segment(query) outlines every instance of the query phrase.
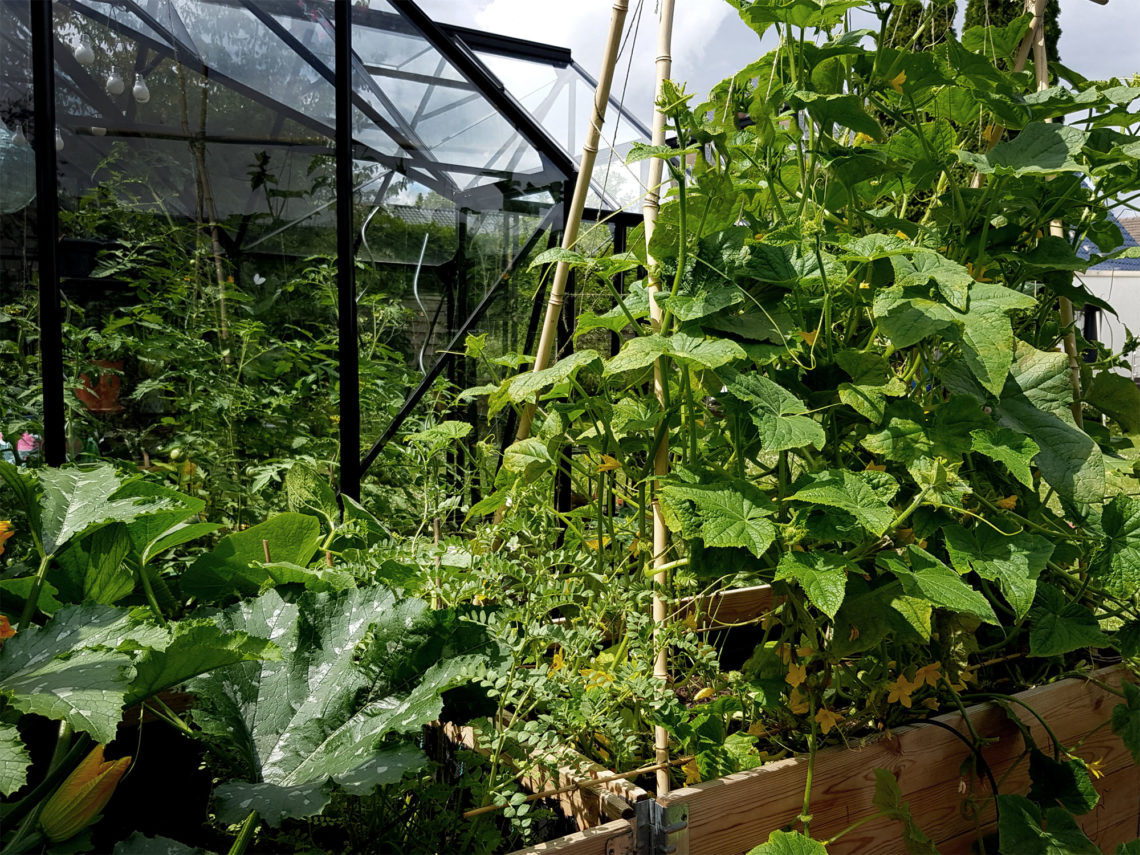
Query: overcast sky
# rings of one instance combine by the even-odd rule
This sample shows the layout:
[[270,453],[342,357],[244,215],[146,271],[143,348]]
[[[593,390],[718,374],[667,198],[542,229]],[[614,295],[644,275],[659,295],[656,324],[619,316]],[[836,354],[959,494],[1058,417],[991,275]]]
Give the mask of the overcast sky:
[[[570,48],[576,60],[596,77],[611,13],[613,0],[419,0],[421,7],[438,21]],[[704,96],[712,86],[766,51],[770,45],[760,46],[756,35],[741,22],[726,0],[677,0],[673,48],[673,79],[687,82],[689,90]],[[1090,78],[1125,77],[1140,71],[1140,0],[1112,0],[1104,7],[1087,0],[1062,0],[1060,56],[1068,66]],[[636,36],[625,104],[645,120],[651,114],[656,34],[656,0],[629,0],[628,25]],[[614,85],[615,97],[620,94],[630,56],[628,46],[620,62]]]

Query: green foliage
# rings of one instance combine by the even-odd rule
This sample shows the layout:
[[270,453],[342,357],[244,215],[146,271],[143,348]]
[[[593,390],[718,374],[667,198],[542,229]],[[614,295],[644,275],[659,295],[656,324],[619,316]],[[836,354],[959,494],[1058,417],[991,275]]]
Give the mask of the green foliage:
[[216,750],[239,758],[243,781],[221,784],[215,795],[219,817],[226,822],[238,822],[254,809],[274,828],[286,819],[315,816],[324,810],[335,787],[354,794],[367,794],[380,785],[392,784],[425,764],[423,752],[406,739],[441,714],[443,692],[479,676],[493,648],[478,627],[468,626],[444,613],[434,613],[420,600],[399,600],[384,589],[353,589],[340,594],[305,594],[292,604],[273,591],[231,607],[216,619],[223,630],[272,638],[285,653],[281,665],[240,665],[216,670],[190,684],[201,700],[194,719]]

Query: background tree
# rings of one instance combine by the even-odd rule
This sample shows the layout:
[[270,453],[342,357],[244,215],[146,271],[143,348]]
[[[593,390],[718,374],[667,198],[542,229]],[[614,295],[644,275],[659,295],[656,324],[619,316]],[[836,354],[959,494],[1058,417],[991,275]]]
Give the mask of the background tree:
[[939,43],[948,35],[954,35],[953,25],[957,12],[957,1],[943,2],[936,0],[924,4],[921,0],[910,0],[895,7],[891,14],[887,29],[887,38],[890,45],[902,48],[910,46],[912,50],[925,50]]
[[[965,28],[989,25],[1004,26],[1025,12],[1025,0],[968,0],[965,15]],[[1047,0],[1045,8],[1045,32],[1048,57],[1050,61],[1059,61],[1058,42],[1062,31],[1059,24],[1059,15],[1060,9],[1059,0]]]

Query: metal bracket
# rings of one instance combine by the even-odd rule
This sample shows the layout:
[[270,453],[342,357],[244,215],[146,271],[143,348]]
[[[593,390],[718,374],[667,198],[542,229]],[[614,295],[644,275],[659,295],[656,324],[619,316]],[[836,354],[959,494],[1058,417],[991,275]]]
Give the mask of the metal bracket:
[[664,807],[651,798],[635,803],[635,834],[637,855],[688,855],[688,806],[684,803],[675,803]]

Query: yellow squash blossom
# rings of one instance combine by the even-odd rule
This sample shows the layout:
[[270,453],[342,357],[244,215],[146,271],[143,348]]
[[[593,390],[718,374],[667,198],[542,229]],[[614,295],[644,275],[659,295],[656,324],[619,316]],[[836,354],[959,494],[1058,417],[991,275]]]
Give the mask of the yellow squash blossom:
[[14,530],[10,521],[8,520],[0,520],[0,555],[2,555],[4,551],[4,543],[13,536]]
[[40,816],[40,823],[46,837],[53,842],[60,842],[72,837],[92,822],[108,803],[117,784],[131,763],[131,757],[127,756],[111,761],[104,761],[104,746],[100,744],[75,768],[46,803]]
[[890,85],[899,95],[903,95],[902,84],[907,80],[905,69],[889,81]]
[[906,679],[905,675],[900,674],[896,680],[890,687],[888,698],[888,703],[899,703],[908,709],[912,706],[911,693],[919,686]]
[[597,466],[596,471],[599,473],[615,470],[621,468],[621,463],[613,457],[609,455],[602,455],[602,463]]
[[819,724],[823,734],[826,735],[842,721],[842,716],[824,707],[817,711],[815,718],[816,723]]
[[799,663],[791,663],[788,667],[788,673],[786,677],[786,682],[794,688],[798,687],[806,680],[807,672],[806,666]]
[[913,683],[916,688],[924,684],[933,687],[937,686],[941,677],[940,671],[941,667],[940,660],[936,662],[923,666],[917,670]]

